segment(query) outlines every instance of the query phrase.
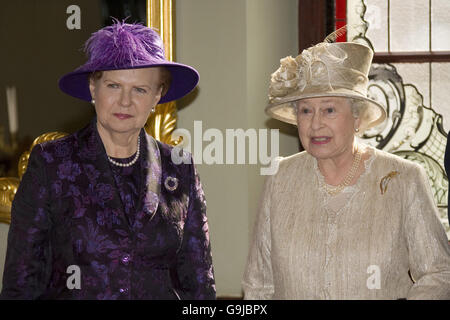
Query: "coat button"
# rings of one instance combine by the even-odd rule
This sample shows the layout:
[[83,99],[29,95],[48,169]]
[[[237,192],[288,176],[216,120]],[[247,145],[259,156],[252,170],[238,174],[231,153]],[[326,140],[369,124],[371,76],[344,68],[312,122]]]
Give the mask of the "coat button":
[[130,257],[131,258],[129,254],[126,254],[122,256],[121,260],[124,265],[128,265],[130,261]]
[[121,294],[127,294],[129,290],[128,288],[120,288],[119,291]]

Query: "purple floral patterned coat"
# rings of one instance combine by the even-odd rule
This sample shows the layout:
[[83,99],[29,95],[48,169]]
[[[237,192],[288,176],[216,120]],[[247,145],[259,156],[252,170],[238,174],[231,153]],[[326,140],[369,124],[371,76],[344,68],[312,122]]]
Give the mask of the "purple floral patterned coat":
[[[206,213],[206,204],[200,181],[193,164],[174,164],[171,159],[171,147],[156,141],[142,130],[140,134],[143,154],[138,160],[142,178],[132,219],[126,217],[123,197],[119,193],[106,153],[96,128],[96,118],[85,128],[64,138],[38,145],[32,150],[27,170],[23,177],[13,203],[1,298],[6,299],[215,299],[215,287]],[[77,273],[73,268],[78,266],[79,288],[75,287]]]

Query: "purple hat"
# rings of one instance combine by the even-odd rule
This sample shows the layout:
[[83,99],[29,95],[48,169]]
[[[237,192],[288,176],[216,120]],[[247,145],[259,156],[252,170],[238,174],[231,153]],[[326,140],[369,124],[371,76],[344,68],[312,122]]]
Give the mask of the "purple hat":
[[59,86],[62,91],[74,97],[89,101],[92,99],[89,88],[88,78],[91,73],[98,71],[141,68],[162,66],[169,70],[171,74],[171,81],[170,86],[167,92],[158,103],[163,103],[178,99],[184,96],[194,89],[199,80],[199,74],[195,69],[189,66],[173,62],[166,60],[162,41],[158,33],[150,28],[140,24],[129,24],[116,20],[113,25],[105,27],[92,34],[85,44],[85,51],[88,56],[88,61],[74,71],[63,76],[59,81]]

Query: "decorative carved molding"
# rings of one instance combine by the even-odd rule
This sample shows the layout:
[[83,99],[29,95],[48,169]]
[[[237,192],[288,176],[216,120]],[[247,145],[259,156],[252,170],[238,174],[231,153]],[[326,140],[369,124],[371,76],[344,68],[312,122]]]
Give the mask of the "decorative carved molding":
[[[444,168],[444,159],[447,135],[442,126],[442,116],[423,104],[423,96],[413,84],[405,84],[401,76],[392,64],[380,64],[374,63],[369,74],[369,96],[385,106],[388,116],[385,122],[365,133],[362,138],[365,143],[420,164],[425,170],[429,178],[434,199],[439,211],[441,222],[450,238],[450,227],[448,222],[447,213],[448,178]],[[349,40],[365,44],[373,48],[371,41],[366,36],[368,25],[364,19],[366,8],[363,0],[361,0],[359,10],[359,27],[350,30],[353,34],[349,34]]]
[[177,145],[181,140],[176,141],[172,140],[172,133],[176,127],[177,116],[176,111],[177,111],[175,102],[171,102],[159,105],[156,105],[155,112],[151,114],[146,123],[145,127],[144,127],[148,134],[152,135],[156,139],[164,143],[173,145]]
[[68,135],[67,133],[59,132],[48,132],[50,133],[45,133],[37,137],[33,142],[29,150],[24,152],[19,159],[18,168],[19,179],[21,179],[26,170],[30,154],[33,148],[36,144],[39,144],[44,142],[58,139]]
[[41,143],[61,138],[67,135],[67,133],[57,132],[49,132],[41,135],[34,140],[29,150],[26,151],[21,155],[18,166],[19,177],[4,177],[0,178],[0,223],[10,223],[11,219],[11,205],[18,187],[21,179],[26,170],[30,154],[34,146]]
[[[173,0],[147,0],[147,25],[159,32],[164,44],[166,59],[172,61],[174,56],[172,11],[173,11]],[[151,114],[145,126],[146,131],[156,139],[165,143],[174,145],[178,144],[178,141],[172,141],[171,134],[176,129],[177,113],[176,102],[170,102],[163,104],[157,105],[153,114]]]
[[18,187],[20,181],[18,178],[8,177],[0,178],[0,223],[5,223],[9,224],[11,219],[10,210],[11,212],[11,205]]

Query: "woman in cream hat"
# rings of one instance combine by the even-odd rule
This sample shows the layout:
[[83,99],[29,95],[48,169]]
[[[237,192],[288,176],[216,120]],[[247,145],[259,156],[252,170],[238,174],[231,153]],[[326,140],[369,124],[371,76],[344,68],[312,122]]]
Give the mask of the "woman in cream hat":
[[383,122],[387,115],[382,105],[367,97],[368,75],[373,53],[367,46],[355,43],[334,43],[324,42],[303,51],[296,59],[289,57],[282,59],[280,68],[272,74],[269,92],[270,103],[265,111],[272,117],[298,126],[298,133],[305,151],[280,160],[278,172],[266,180],[256,221],[253,240],[242,285],[247,299],[450,299],[450,250],[445,232],[437,216],[437,212],[424,169],[414,163],[357,142],[355,136]]

